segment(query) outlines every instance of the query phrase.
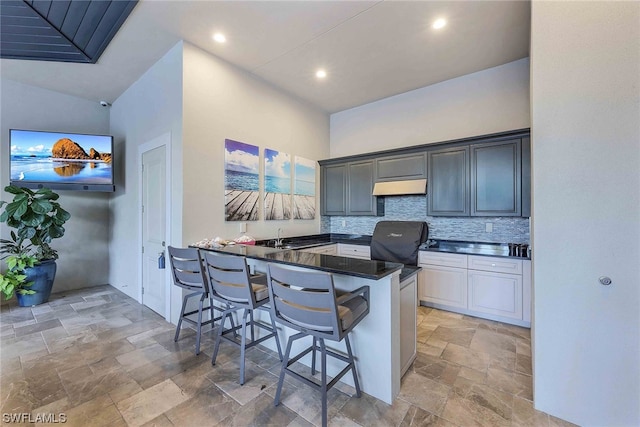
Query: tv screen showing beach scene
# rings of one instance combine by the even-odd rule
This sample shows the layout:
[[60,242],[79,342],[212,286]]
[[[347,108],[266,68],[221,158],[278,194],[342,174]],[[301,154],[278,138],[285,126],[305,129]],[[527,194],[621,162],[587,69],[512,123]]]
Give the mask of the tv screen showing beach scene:
[[113,185],[112,150],[112,136],[23,130],[11,129],[10,134],[10,179],[13,185],[25,185],[37,183],[46,186],[59,188],[59,184],[100,185]]

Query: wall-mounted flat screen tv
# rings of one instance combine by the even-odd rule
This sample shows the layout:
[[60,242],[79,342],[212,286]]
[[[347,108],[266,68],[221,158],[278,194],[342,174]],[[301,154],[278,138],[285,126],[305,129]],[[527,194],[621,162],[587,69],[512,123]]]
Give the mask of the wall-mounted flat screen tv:
[[113,156],[113,136],[10,129],[10,184],[30,188],[48,188],[58,190],[102,191],[110,192],[114,191]]

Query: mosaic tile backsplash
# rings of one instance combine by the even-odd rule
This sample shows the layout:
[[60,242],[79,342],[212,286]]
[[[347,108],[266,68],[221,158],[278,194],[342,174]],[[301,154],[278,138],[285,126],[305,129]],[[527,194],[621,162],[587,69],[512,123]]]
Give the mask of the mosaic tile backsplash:
[[[433,239],[504,243],[529,243],[530,237],[529,219],[517,217],[434,217],[426,216],[427,202],[426,196],[400,196],[396,197],[387,197],[385,201],[385,216],[381,217],[369,216],[358,217],[354,216],[343,217],[339,216],[321,216],[321,232],[371,235],[378,221],[389,220],[426,221],[429,226],[429,237]],[[491,233],[486,232],[486,223],[492,223],[493,229]]]

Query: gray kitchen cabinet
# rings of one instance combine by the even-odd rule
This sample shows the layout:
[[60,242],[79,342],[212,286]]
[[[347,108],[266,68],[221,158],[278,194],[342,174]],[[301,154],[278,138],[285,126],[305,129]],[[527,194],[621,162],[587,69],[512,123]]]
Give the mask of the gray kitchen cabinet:
[[347,164],[328,165],[321,168],[321,211],[322,215],[346,215],[347,211],[346,205],[347,201]]
[[376,202],[376,198],[372,195],[374,182],[373,177],[373,160],[352,162],[348,163],[347,196],[347,205],[346,207],[347,215],[375,215]]
[[522,190],[521,217],[531,217],[531,163],[530,140],[530,136],[522,137],[521,147],[522,163],[521,161]]
[[375,182],[402,180],[425,179],[427,176],[426,151],[421,152],[389,156],[376,158],[375,171]]
[[492,217],[513,216],[529,217],[531,213],[530,189],[531,185],[530,146],[529,129],[462,139],[395,150],[321,161],[321,215],[384,215],[384,197],[373,197],[372,190],[374,183],[387,181],[427,179],[427,216]]
[[458,146],[458,147],[435,150],[427,153],[428,164],[427,203],[427,216],[469,216],[470,212],[469,201],[469,146]]
[[417,354],[417,290],[418,282],[417,275],[413,275],[400,283],[400,357],[401,375],[404,375],[409,369],[416,358]]
[[470,216],[521,216],[521,151],[520,138],[511,140],[474,145],[470,146],[471,161],[470,168],[470,200]]
[[383,202],[372,195],[374,182],[373,176],[374,170],[374,159],[326,165],[321,166],[321,215],[336,216],[360,216],[383,215]]

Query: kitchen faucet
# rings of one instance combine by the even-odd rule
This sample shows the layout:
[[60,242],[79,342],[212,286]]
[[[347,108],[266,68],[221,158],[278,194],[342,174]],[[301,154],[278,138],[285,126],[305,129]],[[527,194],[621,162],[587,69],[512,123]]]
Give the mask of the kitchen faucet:
[[282,245],[282,238],[280,237],[282,230],[282,228],[278,228],[277,233],[277,238],[275,242],[275,247],[281,247]]

